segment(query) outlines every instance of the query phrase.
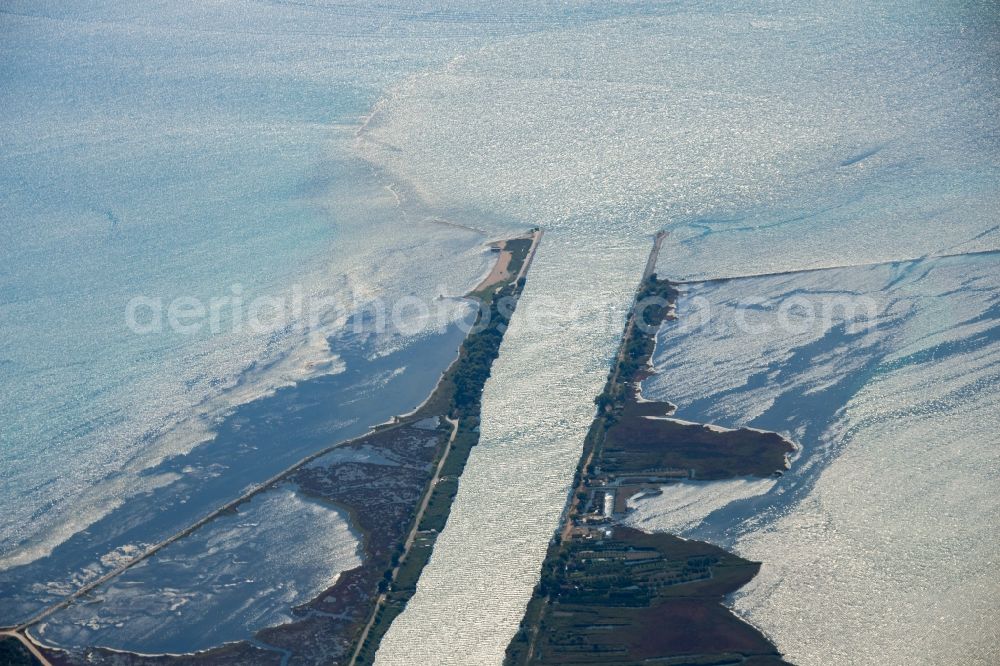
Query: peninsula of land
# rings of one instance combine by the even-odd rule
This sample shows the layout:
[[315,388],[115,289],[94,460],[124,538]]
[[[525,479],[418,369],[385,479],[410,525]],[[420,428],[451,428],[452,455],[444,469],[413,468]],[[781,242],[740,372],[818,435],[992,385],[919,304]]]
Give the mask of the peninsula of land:
[[18,654],[36,646],[40,657],[56,665],[111,664],[118,666],[160,665],[315,664],[371,664],[382,637],[415,592],[417,579],[430,557],[438,534],[447,522],[460,477],[472,448],[479,442],[480,397],[526,279],[526,275],[542,232],[537,228],[523,236],[493,243],[498,258],[492,272],[467,297],[478,305],[478,314],[454,361],[443,374],[430,396],[414,411],[378,427],[366,435],[313,454],[158,547],[184,537],[215,517],[280,484],[291,484],[300,492],[343,509],[361,541],[362,565],[341,574],[333,585],[310,601],[291,610],[293,621],[258,631],[253,638],[206,651],[179,655],[145,655],[91,646],[76,652],[50,648],[31,640],[31,626],[88,593],[93,586],[11,630],[23,646],[8,638],[3,649]]
[[756,629],[740,620],[722,605],[722,600],[754,577],[760,566],[715,546],[666,534],[648,534],[619,524],[628,498],[644,491],[656,491],[665,484],[688,479],[716,480],[741,476],[767,477],[784,471],[794,445],[778,435],[750,429],[728,430],[669,418],[673,405],[641,399],[640,382],[649,375],[656,332],[664,322],[673,319],[678,291],[673,283],[658,279],[653,271],[663,234],[656,239],[605,388],[596,400],[597,412],[587,436],[559,530],[548,548],[539,579],[518,632],[508,647],[505,663],[511,666],[550,664],[635,664],[706,665],[739,664],[758,666],[785,664],[776,648]]

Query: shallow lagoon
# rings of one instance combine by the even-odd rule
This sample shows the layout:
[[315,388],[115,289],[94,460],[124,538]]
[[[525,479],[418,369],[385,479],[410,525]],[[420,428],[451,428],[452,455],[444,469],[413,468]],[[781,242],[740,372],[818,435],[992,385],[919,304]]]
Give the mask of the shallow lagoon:
[[65,648],[99,646],[148,654],[192,652],[247,638],[256,630],[292,620],[289,609],[305,602],[334,583],[339,574],[360,564],[358,541],[343,515],[333,507],[303,498],[292,486],[284,485],[258,495],[237,509],[234,515],[223,515],[188,537],[174,543],[88,595],[86,599],[54,615],[31,630],[40,640]]

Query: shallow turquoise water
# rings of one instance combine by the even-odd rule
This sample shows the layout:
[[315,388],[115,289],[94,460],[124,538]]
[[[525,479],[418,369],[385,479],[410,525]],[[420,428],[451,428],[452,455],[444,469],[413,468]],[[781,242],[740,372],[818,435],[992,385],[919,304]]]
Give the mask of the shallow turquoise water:
[[[484,259],[474,247],[481,237],[405,223],[390,192],[349,153],[354,129],[377,98],[384,80],[446,57],[450,44],[465,43],[469,34],[427,48],[397,20],[391,49],[385,37],[359,42],[357,36],[382,29],[384,20],[359,7],[347,12],[259,3],[140,5],[124,8],[115,3],[4,3],[0,127],[0,320],[4,338],[0,356],[2,491],[6,517],[0,529],[0,563],[29,563],[149,484],[135,475],[165,456],[183,452],[210,436],[213,422],[231,406],[310,374],[337,355],[308,337],[295,317],[255,331],[237,327],[225,311],[219,333],[136,335],[126,326],[127,303],[134,297],[211,299],[241,293],[247,303],[257,296],[288,297],[294,285],[307,297],[333,297],[349,308],[364,299],[411,292],[434,294],[439,284],[458,292],[482,270]],[[454,258],[450,267],[433,263],[438,253]]]
[[[9,518],[0,528],[0,564],[25,563],[41,555],[143,487],[132,482],[137,471],[209,437],[214,420],[232,406],[302,377],[331,357],[294,316],[260,331],[238,330],[223,311],[221,333],[135,335],[126,325],[127,304],[133,297],[210,299],[240,293],[246,303],[258,296],[331,298],[347,309],[372,299],[461,293],[483,271],[486,260],[475,246],[484,236],[431,224],[420,214],[402,212],[387,184],[353,153],[354,133],[389,84],[443,62],[491,37],[535,32],[548,21],[588,21],[589,11],[568,11],[557,3],[541,8],[438,8],[417,4],[269,3],[246,0],[211,4],[6,2],[1,10],[0,81],[0,319],[4,342],[0,354],[2,495]],[[69,460],[71,469],[55,472],[56,462]]]
[[[499,36],[536,32],[551,22],[576,24],[620,10],[517,5],[500,8],[457,5],[233,2],[217,3],[2,3],[0,53],[0,316],[0,506],[0,624],[20,620],[300,457],[416,405],[452,357],[461,331],[396,328],[354,334],[340,325],[358,309],[392,308],[406,297],[437,308],[438,296],[467,292],[489,266],[485,232],[446,224],[479,225],[476,216],[400,206],[400,191],[355,153],[355,132],[389,85]],[[237,298],[248,304],[259,295],[316,305],[257,329],[239,325],[232,309],[222,309],[218,329],[183,333],[168,328],[139,336],[127,323],[130,299]],[[307,429],[272,430],[302,408],[282,401],[328,399],[331,412]],[[286,571],[288,577],[309,580],[296,599],[318,592],[325,560],[318,556]],[[280,608],[259,613],[259,617],[282,617]]]

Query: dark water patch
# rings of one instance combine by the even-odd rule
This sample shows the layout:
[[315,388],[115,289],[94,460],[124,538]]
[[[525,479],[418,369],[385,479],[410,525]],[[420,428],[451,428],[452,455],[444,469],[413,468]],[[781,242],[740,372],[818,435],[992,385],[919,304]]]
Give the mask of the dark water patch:
[[[730,547],[746,529],[761,530],[787,513],[809,494],[822,473],[842,452],[851,439],[850,435],[831,438],[826,435],[830,427],[840,416],[843,409],[862,388],[883,376],[903,371],[907,368],[953,359],[960,365],[960,356],[981,352],[1000,341],[1000,327],[995,322],[1000,316],[1000,303],[994,303],[987,311],[963,321],[954,322],[955,326],[993,324],[960,339],[948,341],[893,359],[894,331],[907,325],[911,313],[881,320],[878,325],[882,333],[875,342],[865,342],[863,332],[848,333],[844,325],[831,328],[822,338],[793,350],[791,357],[751,376],[744,385],[695,401],[681,410],[684,418],[711,420],[714,404],[727,396],[752,392],[773,384],[794,387],[781,393],[766,411],[748,424],[754,427],[782,432],[795,432],[802,448],[792,467],[768,493],[735,501],[707,516],[701,524],[684,534]],[[852,370],[821,390],[808,391],[794,380],[807,375],[813,366],[836,349],[851,349]],[[925,276],[913,277],[913,271],[919,267],[931,271],[923,263],[906,264],[903,272],[910,281],[920,281]],[[949,395],[947,401],[959,404],[968,399],[967,395]],[[923,408],[918,405],[907,405],[901,418]],[[927,418],[933,418],[940,405],[927,405]],[[970,391],[994,390],[978,385]]]
[[346,368],[342,373],[310,379],[236,408],[217,428],[215,438],[182,455],[171,457],[141,475],[145,477],[172,480],[169,484],[129,498],[125,503],[54,549],[50,556],[0,572],[0,624],[13,624],[24,620],[107,571],[124,558],[136,555],[141,546],[157,543],[312,452],[364,433],[373,425],[413,409],[431,392],[441,373],[453,359],[465,333],[456,325],[443,333],[414,340],[403,349],[382,356],[376,355],[372,340],[354,338],[339,340],[335,346]]
[[864,354],[866,358],[836,382],[820,391],[789,390],[781,393],[768,409],[747,424],[752,427],[774,432],[794,432],[801,447],[790,470],[783,475],[768,493],[736,501],[712,513],[697,527],[684,534],[729,547],[735,541],[744,525],[754,520],[756,525],[775,520],[807,495],[823,470],[838,456],[843,444],[824,443],[822,435],[842,408],[878,371],[879,365],[887,352],[886,343],[864,346],[857,343],[863,340],[864,331],[848,332],[849,324],[844,323],[831,328],[819,339],[795,349],[790,357],[749,376],[744,384],[692,402],[678,411],[681,418],[709,422],[715,421],[715,406],[727,397],[763,390],[769,385],[794,385],[793,379],[808,371],[815,363],[833,350],[850,345],[855,354]]
[[883,149],[883,146],[878,146],[851,156],[840,162],[839,166],[844,167],[851,166],[877,154]]

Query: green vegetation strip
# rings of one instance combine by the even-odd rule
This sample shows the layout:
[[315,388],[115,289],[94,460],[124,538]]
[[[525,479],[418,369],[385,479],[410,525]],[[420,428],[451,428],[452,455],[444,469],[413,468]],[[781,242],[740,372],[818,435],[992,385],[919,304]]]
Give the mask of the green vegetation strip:
[[431,556],[437,536],[445,527],[459,484],[459,480],[473,447],[478,443],[482,391],[490,374],[493,361],[498,357],[500,345],[524,285],[524,279],[515,279],[528,256],[533,244],[533,238],[508,240],[505,249],[513,253],[509,267],[510,280],[470,296],[479,301],[480,307],[475,325],[461,346],[458,357],[445,373],[434,394],[413,418],[424,418],[444,412],[451,419],[457,421],[457,429],[447,457],[443,462],[439,481],[430,491],[430,499],[422,516],[411,548],[398,562],[398,568],[387,570],[383,589],[384,595],[375,612],[374,620],[356,651],[352,664],[365,665],[373,663],[379,644],[395,618],[401,613],[416,590],[417,580]]

